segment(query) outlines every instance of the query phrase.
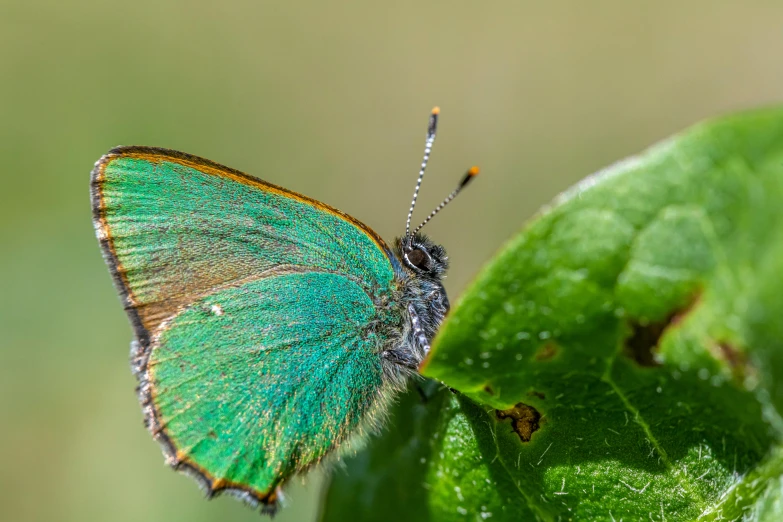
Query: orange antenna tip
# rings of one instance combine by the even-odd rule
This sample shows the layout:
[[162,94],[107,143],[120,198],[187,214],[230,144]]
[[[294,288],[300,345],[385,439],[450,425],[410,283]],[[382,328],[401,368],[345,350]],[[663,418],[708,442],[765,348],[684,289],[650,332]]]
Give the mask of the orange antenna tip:
[[437,106],[436,106],[432,109],[431,113],[434,115],[438,115],[440,112],[440,108]]
[[413,232],[413,236],[434,217],[438,213],[455,198],[466,185],[479,173],[479,169],[477,166],[473,166],[467,171],[453,192],[445,198]]
[[478,175],[480,169],[476,166],[473,166],[466,172],[461,181],[456,191],[453,195],[456,196],[456,192],[458,192],[471,181],[474,177]]

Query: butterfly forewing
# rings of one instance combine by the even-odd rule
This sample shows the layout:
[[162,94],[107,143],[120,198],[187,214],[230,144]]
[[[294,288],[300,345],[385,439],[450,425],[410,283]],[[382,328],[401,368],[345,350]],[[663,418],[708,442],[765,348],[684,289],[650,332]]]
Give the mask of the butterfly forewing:
[[392,256],[383,241],[366,226],[344,214],[321,203],[200,158],[166,150],[126,146],[112,151],[100,161],[93,173],[93,203],[96,225],[111,267],[116,272],[129,306],[135,309],[141,325],[149,332],[179,307],[218,286],[252,276],[284,264],[334,271],[354,277],[369,293],[387,290],[393,277]]

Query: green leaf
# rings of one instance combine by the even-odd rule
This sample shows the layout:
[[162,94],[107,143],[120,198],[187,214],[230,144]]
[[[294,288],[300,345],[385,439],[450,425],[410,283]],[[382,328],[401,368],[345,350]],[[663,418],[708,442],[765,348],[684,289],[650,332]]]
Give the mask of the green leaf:
[[[420,405],[411,394],[395,409],[394,427],[364,453],[348,463],[348,474],[336,477],[326,501],[326,521],[348,516],[357,496],[368,507],[383,506],[371,516],[369,508],[351,520],[637,520],[783,520],[783,450],[780,446],[783,423],[783,110],[764,110],[704,123],[589,178],[557,199],[502,249],[457,303],[437,339],[423,372],[465,395],[439,392],[445,398]],[[393,450],[415,442],[418,451],[403,459]]]
[[[384,516],[398,511],[401,506],[423,506],[426,502],[427,491],[422,487],[426,480],[427,468],[439,437],[440,419],[447,397],[443,392],[435,393],[434,383],[428,382],[420,395],[414,388],[403,395],[394,407],[382,437],[370,441],[370,448],[347,460],[347,470],[336,470],[327,494],[323,520],[382,520]],[[427,512],[420,510],[409,510],[409,522],[428,521]]]
[[422,385],[423,393],[412,390],[403,396],[392,412],[392,420],[383,436],[363,452],[347,462],[347,472],[337,472],[328,491],[322,515],[322,520],[349,520],[356,521],[399,520],[400,514],[405,513],[405,522],[464,520],[468,514],[479,521],[493,517],[502,521],[505,514],[523,514],[526,520],[533,519],[533,514],[525,505],[519,506],[517,488],[509,479],[498,459],[494,435],[487,427],[488,416],[485,410],[466,398],[453,393],[430,381]]

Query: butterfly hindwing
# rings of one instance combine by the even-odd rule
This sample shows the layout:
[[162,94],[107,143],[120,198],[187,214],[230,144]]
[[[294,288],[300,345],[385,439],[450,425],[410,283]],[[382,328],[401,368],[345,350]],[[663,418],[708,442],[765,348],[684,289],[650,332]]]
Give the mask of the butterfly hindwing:
[[283,479],[314,464],[359,427],[362,420],[371,421],[383,402],[382,371],[369,325],[376,313],[372,302],[360,286],[344,276],[325,272],[282,272],[221,289],[194,302],[176,316],[166,321],[153,339],[146,379],[142,384],[142,396],[150,401],[153,432],[158,433],[174,462],[196,469],[205,477],[212,492],[227,488],[247,492],[263,502]]

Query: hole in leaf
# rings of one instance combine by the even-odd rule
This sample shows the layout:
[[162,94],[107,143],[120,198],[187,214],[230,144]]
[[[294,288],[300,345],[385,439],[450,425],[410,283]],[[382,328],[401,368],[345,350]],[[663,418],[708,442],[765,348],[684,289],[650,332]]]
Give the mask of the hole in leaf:
[[654,353],[663,332],[669,323],[668,322],[655,323],[643,325],[639,323],[631,322],[632,334],[626,339],[624,349],[626,355],[635,361],[640,365],[646,367],[654,367],[660,365],[655,359]]
[[496,410],[496,415],[499,420],[511,419],[511,426],[522,442],[530,442],[533,433],[539,429],[539,422],[542,416],[535,408],[520,402],[510,409],[504,410]]
[[663,321],[655,322],[650,322],[634,320],[629,321],[631,333],[624,342],[624,352],[626,356],[632,359],[642,367],[656,367],[660,365],[654,358],[661,338],[667,329],[682,322],[695,306],[699,299],[701,293],[697,293],[686,305],[669,314]]

